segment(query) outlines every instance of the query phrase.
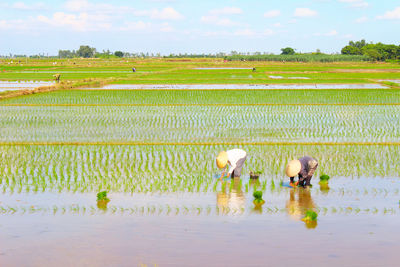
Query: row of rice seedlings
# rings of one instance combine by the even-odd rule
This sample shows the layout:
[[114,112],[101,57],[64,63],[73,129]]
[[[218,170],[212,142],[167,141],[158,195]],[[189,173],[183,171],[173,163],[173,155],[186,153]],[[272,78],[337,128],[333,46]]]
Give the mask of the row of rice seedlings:
[[[210,147],[187,146],[29,146],[0,146],[0,184],[2,193],[20,193],[53,191],[58,192],[91,192],[105,190],[116,192],[137,193],[196,192],[216,192],[221,191],[224,184],[218,183],[215,178],[218,174],[214,159],[216,153],[224,148],[220,146]],[[251,169],[261,169],[265,172],[256,186],[258,190],[276,192],[282,190],[280,184],[284,176],[284,166],[289,160],[308,153],[319,159],[320,167],[315,176],[318,177],[319,173],[329,173],[334,176],[373,177],[398,176],[400,166],[395,164],[399,161],[399,148],[391,146],[366,147],[342,146],[337,147],[325,146],[249,146],[244,148],[249,154],[240,188],[247,193],[255,186],[250,179],[246,181],[246,172]],[[358,189],[332,188],[330,194],[348,195],[353,194],[387,195],[389,191],[385,188],[370,188]],[[354,168],[349,162],[357,162],[358,168]],[[231,191],[234,183],[227,182]],[[397,188],[394,193],[398,193]]]
[[[11,194],[32,193],[56,192],[60,193],[64,192],[79,193],[92,192],[105,189],[117,192],[150,194],[159,193],[174,193],[178,192],[197,193],[210,193],[211,184],[203,184],[200,182],[189,184],[186,182],[179,189],[175,187],[169,187],[166,185],[159,186],[151,183],[145,188],[139,186],[138,188],[134,187],[129,188],[126,182],[121,182],[122,186],[118,187],[108,184],[100,183],[102,184],[65,183],[49,184],[43,180],[36,183],[25,184],[22,180],[18,180],[5,178],[0,185],[0,189],[3,194]],[[276,186],[273,178],[270,182],[265,180],[260,183],[256,184],[250,180],[245,181],[241,180],[237,183],[225,181],[223,183],[215,182],[212,191],[215,193],[229,194],[230,193],[250,195],[252,190],[259,190],[263,192],[268,192],[272,195],[276,195],[287,194],[288,189],[281,186]],[[329,189],[321,189],[317,188],[313,189],[313,196],[316,197],[323,195],[325,196],[329,194],[330,197],[367,197],[371,199],[377,198],[382,199],[399,195],[399,188],[364,188],[358,189],[339,188]]]
[[[170,216],[183,215],[239,215],[256,213],[269,214],[291,214],[290,209],[273,206],[264,205],[262,209],[254,211],[253,207],[240,208],[225,206],[209,206],[194,205],[190,206],[180,205],[152,205],[128,207],[116,206],[110,206],[106,208],[101,208],[94,206],[86,206],[77,204],[59,206],[55,205],[51,206],[6,206],[0,205],[0,214],[5,214],[9,215],[18,214],[52,214],[56,215],[71,214],[93,215],[98,214],[141,215],[166,215]],[[398,208],[388,207],[368,207],[332,206],[330,207],[319,207],[314,210],[320,215],[356,215],[360,214],[369,215],[398,215]]]
[[[183,107],[52,107],[22,107],[0,106],[0,142],[142,142],[187,143],[222,142],[309,142],[398,142],[400,135],[400,106],[392,105],[384,106],[253,106],[203,107],[199,106]],[[230,114],[229,118],[224,114]]]
[[[47,191],[66,192],[89,192],[105,190],[116,192],[137,193],[191,192],[218,192],[222,186],[216,179],[219,173],[215,165],[215,157],[218,152],[229,147],[219,146],[16,146],[0,146],[0,184],[2,192],[42,192]],[[328,173],[332,176],[350,177],[355,180],[365,177],[398,177],[400,170],[400,146],[299,146],[239,146],[247,151],[249,156],[246,162],[240,187],[246,192],[251,191],[254,186],[248,178],[247,171],[256,169],[265,171],[259,180],[258,189],[264,191],[278,192],[282,190],[280,184],[283,179],[288,179],[284,175],[284,168],[289,160],[308,154],[318,159],[320,165],[314,177],[318,177],[320,173]],[[348,187],[343,194],[359,194],[366,191],[370,194],[385,195],[387,188],[370,188],[360,189],[360,193],[352,189],[348,192]],[[341,192],[341,188],[332,188],[331,192]]]
[[107,104],[111,105],[126,104],[223,104],[231,105],[232,104],[260,104],[264,103],[283,104],[313,104],[318,103],[323,104],[336,103],[343,104],[372,103],[400,103],[400,92],[397,90],[383,89],[385,90],[350,90],[314,90],[310,89],[304,90],[295,90],[230,90],[228,95],[225,90],[67,90],[50,92],[7,99],[0,101],[0,105],[7,104],[70,104],[74,105],[85,104]]

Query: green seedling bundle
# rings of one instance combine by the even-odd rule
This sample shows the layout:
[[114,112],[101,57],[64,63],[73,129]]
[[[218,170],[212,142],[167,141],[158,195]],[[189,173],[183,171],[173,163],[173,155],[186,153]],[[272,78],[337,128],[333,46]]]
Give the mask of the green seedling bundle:
[[254,199],[253,201],[254,205],[259,206],[263,205],[265,202],[266,201],[262,199],[263,193],[262,191],[254,191],[253,195]]

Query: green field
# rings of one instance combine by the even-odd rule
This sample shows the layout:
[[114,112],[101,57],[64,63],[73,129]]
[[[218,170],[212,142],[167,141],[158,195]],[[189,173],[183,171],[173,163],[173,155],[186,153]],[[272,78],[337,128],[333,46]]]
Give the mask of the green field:
[[[83,59],[65,60],[36,60],[31,59],[19,62],[7,60],[0,60],[0,80],[51,80],[53,74],[60,73],[63,80],[72,80],[92,78],[104,79],[112,77],[116,79],[113,83],[130,84],[193,84],[197,83],[214,84],[232,83],[243,84],[288,83],[369,83],[381,79],[400,79],[400,65],[395,63],[346,62],[342,63],[287,63],[265,62],[225,62],[221,59],[146,59],[140,60],[136,59],[120,60]],[[249,69],[217,69],[213,70],[195,69],[208,67],[215,68],[257,68],[256,73]],[[282,79],[272,79],[268,76],[282,76]],[[137,73],[132,73],[131,67],[137,68]],[[289,77],[310,78],[294,80]]]

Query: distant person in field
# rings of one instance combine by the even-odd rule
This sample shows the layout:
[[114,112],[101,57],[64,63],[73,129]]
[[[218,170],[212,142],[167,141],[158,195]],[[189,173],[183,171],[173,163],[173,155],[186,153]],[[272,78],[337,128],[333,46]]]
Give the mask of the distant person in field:
[[[318,166],[318,164],[317,160],[309,156],[305,156],[297,160],[293,160],[289,162],[289,163],[286,167],[286,175],[291,178],[290,179],[290,186],[295,186],[299,185],[304,187],[307,186],[311,186],[310,182],[314,173]],[[294,180],[295,176],[298,176],[298,182],[294,183]]]
[[60,76],[62,75],[58,74],[54,74],[53,76],[56,82],[59,83],[60,79]]
[[247,154],[244,150],[240,149],[231,149],[233,150],[224,151],[220,152],[216,159],[216,163],[218,168],[220,169],[224,169],[221,175],[220,180],[222,181],[223,177],[225,176],[226,170],[225,168],[229,165],[229,169],[227,172],[227,177],[231,176],[231,178],[240,177],[242,168],[246,159],[247,155]]
[[136,68],[133,67],[132,70],[134,72],[136,72]]
[[256,68],[254,66],[252,69],[253,72],[256,72]]

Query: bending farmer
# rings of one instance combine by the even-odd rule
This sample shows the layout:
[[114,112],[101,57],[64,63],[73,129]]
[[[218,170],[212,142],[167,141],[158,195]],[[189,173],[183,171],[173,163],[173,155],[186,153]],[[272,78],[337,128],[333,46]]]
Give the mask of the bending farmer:
[[290,185],[293,186],[294,184],[294,177],[298,175],[298,182],[294,185],[307,186],[311,186],[310,182],[314,173],[318,166],[318,164],[317,160],[309,156],[305,156],[297,160],[294,160],[290,161],[286,168],[286,175],[290,177]]
[[[217,155],[216,163],[219,169],[224,169],[229,163],[230,167],[227,173],[227,177],[231,176],[231,178],[238,177],[240,177],[242,168],[246,159],[247,155],[245,151],[241,149],[231,149],[233,150],[224,151],[220,152],[218,156]],[[227,169],[225,169],[222,174],[220,178],[221,182],[225,174],[226,170]]]

